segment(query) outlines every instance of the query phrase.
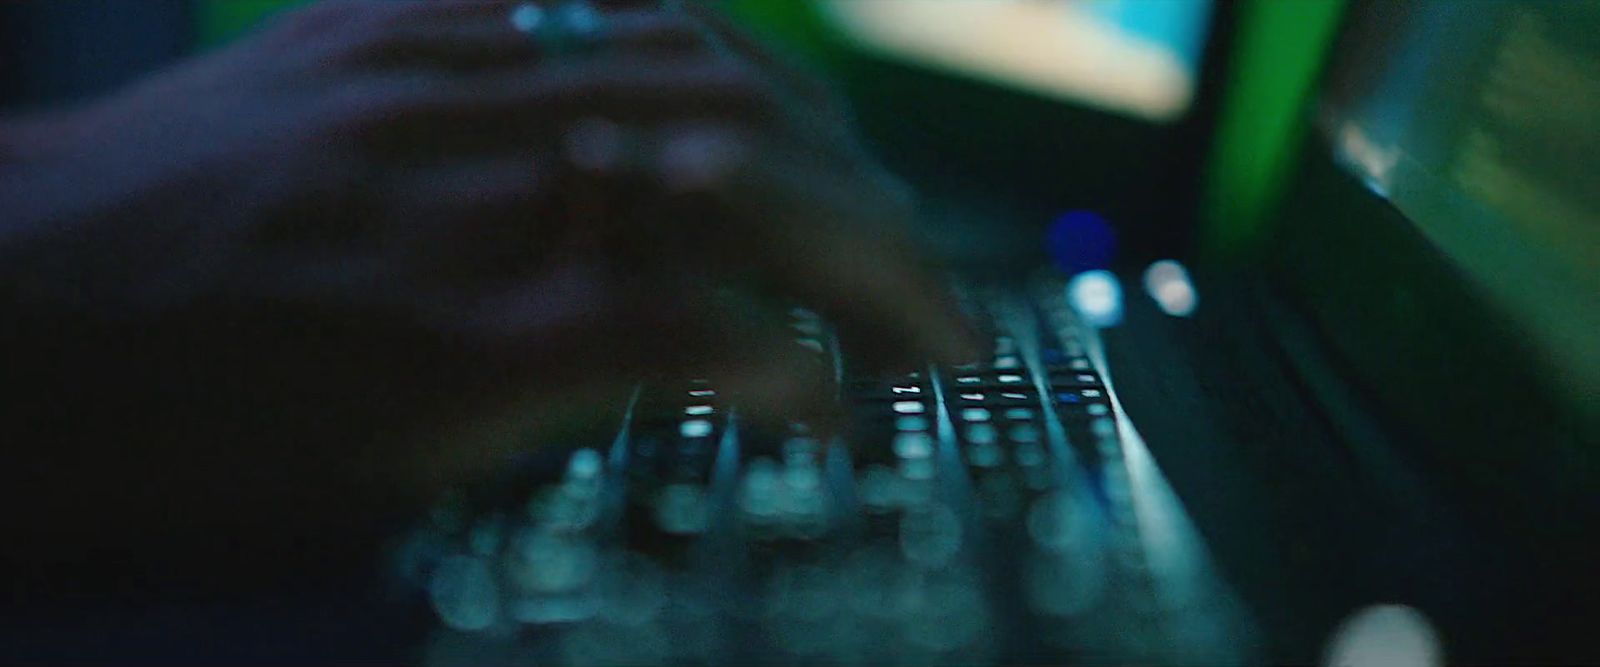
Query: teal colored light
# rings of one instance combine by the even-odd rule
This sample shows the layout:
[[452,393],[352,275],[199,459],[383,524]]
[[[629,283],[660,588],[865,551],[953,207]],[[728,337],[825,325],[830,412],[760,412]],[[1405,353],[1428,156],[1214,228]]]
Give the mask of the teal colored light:
[[1192,71],[1198,67],[1213,6],[1212,0],[1093,0],[1080,5],[1086,12],[1125,33],[1162,46],[1171,51]]

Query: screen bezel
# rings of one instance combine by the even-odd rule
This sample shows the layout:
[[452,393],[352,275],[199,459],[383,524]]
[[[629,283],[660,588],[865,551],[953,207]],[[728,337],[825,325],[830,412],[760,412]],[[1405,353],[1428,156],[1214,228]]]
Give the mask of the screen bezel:
[[1089,208],[1109,219],[1120,236],[1120,266],[1142,266],[1155,259],[1191,256],[1195,244],[1202,171],[1211,140],[1234,34],[1235,3],[1223,1],[1213,3],[1190,106],[1178,119],[1155,122],[897,58],[857,43],[829,22],[811,2],[782,4],[781,17],[767,4],[739,1],[730,5],[749,27],[793,48],[837,83],[852,103],[855,118],[875,153],[918,188],[929,208],[927,241],[945,262],[968,271],[1003,271],[1048,261],[1041,240],[1050,222],[1063,212]]
[[[1519,538],[1550,546],[1581,539],[1600,517],[1600,457],[1592,449],[1600,440],[1600,420],[1591,397],[1575,391],[1528,334],[1527,325],[1479,287],[1460,262],[1432,241],[1413,221],[1338,160],[1334,139],[1321,130],[1307,132],[1260,259],[1270,279],[1311,324],[1324,346],[1339,360],[1344,378],[1375,406],[1420,463],[1465,506]],[[1381,10],[1381,2],[1352,2],[1351,15]],[[1334,55],[1354,47],[1347,29],[1335,44]],[[1322,77],[1324,84],[1333,76],[1332,63]]]

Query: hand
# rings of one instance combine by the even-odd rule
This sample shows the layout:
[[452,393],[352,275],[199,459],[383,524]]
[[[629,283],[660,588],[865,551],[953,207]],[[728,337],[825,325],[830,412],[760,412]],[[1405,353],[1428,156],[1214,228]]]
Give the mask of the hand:
[[[716,375],[758,407],[815,395],[801,380],[808,368],[773,316],[780,302],[797,301],[821,310],[852,334],[913,358],[959,358],[965,345],[959,323],[920,267],[900,226],[911,215],[905,190],[861,156],[834,104],[702,12],[611,11],[603,49],[581,57],[553,58],[507,25],[508,2],[326,2],[287,16],[253,38],[72,112],[12,124],[0,195],[12,216],[0,239],[6,301],[20,314],[6,344],[28,355],[12,379],[32,397],[7,407],[36,447],[13,472],[28,480],[43,524],[67,525],[79,539],[134,552],[164,538],[238,534],[241,525],[283,536],[344,533],[395,502],[494,466],[506,449],[609,405],[637,378],[691,373]],[[594,145],[596,129],[629,138],[621,153]],[[484,416],[515,405],[516,430]],[[462,424],[497,437],[460,438]]]

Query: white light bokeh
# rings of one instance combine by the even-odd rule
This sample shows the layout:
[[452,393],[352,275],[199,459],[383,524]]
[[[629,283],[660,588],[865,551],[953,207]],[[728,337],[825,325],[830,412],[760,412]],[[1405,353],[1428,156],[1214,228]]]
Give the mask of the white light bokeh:
[[702,419],[691,419],[685,421],[680,424],[680,436],[687,438],[696,438],[709,436],[713,432],[714,428],[713,424],[708,420]]
[[1335,631],[1326,650],[1323,663],[1326,667],[1353,667],[1367,665],[1382,665],[1394,667],[1437,667],[1444,664],[1444,658],[1438,637],[1431,624],[1421,612],[1409,606],[1393,604],[1380,604],[1361,609],[1344,621]]
[[1151,264],[1144,273],[1144,286],[1147,293],[1166,314],[1178,317],[1186,317],[1193,314],[1198,305],[1198,295],[1184,266],[1175,260],[1159,260]]
[[1099,328],[1114,326],[1120,322],[1123,314],[1123,296],[1121,286],[1114,274],[1105,270],[1093,270],[1083,272],[1073,277],[1068,283],[1066,289],[1068,301],[1086,324]]

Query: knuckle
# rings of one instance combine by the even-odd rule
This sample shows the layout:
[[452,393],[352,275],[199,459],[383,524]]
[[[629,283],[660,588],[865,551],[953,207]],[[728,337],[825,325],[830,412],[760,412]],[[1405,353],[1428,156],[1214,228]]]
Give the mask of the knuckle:
[[361,135],[386,126],[425,106],[438,96],[424,82],[409,77],[392,77],[341,85],[330,94],[326,107],[328,120],[327,127],[334,135]]
[[408,17],[414,10],[412,2],[385,2],[374,0],[327,0],[300,12],[298,29],[301,34],[317,38],[327,43],[325,51],[335,58],[356,58],[382,51],[403,34],[410,22]]
[[364,15],[363,19],[374,37],[380,37],[401,31],[425,19],[428,11],[433,9],[432,3],[413,0],[391,0],[379,3]]
[[377,3],[380,5],[354,19],[352,23],[349,47],[351,56],[375,55],[379,54],[393,47],[405,39],[411,29],[408,9],[409,3]]
[[369,3],[365,0],[326,0],[284,14],[274,23],[274,33],[295,49],[309,49],[332,54],[339,53],[357,30],[363,6]]

